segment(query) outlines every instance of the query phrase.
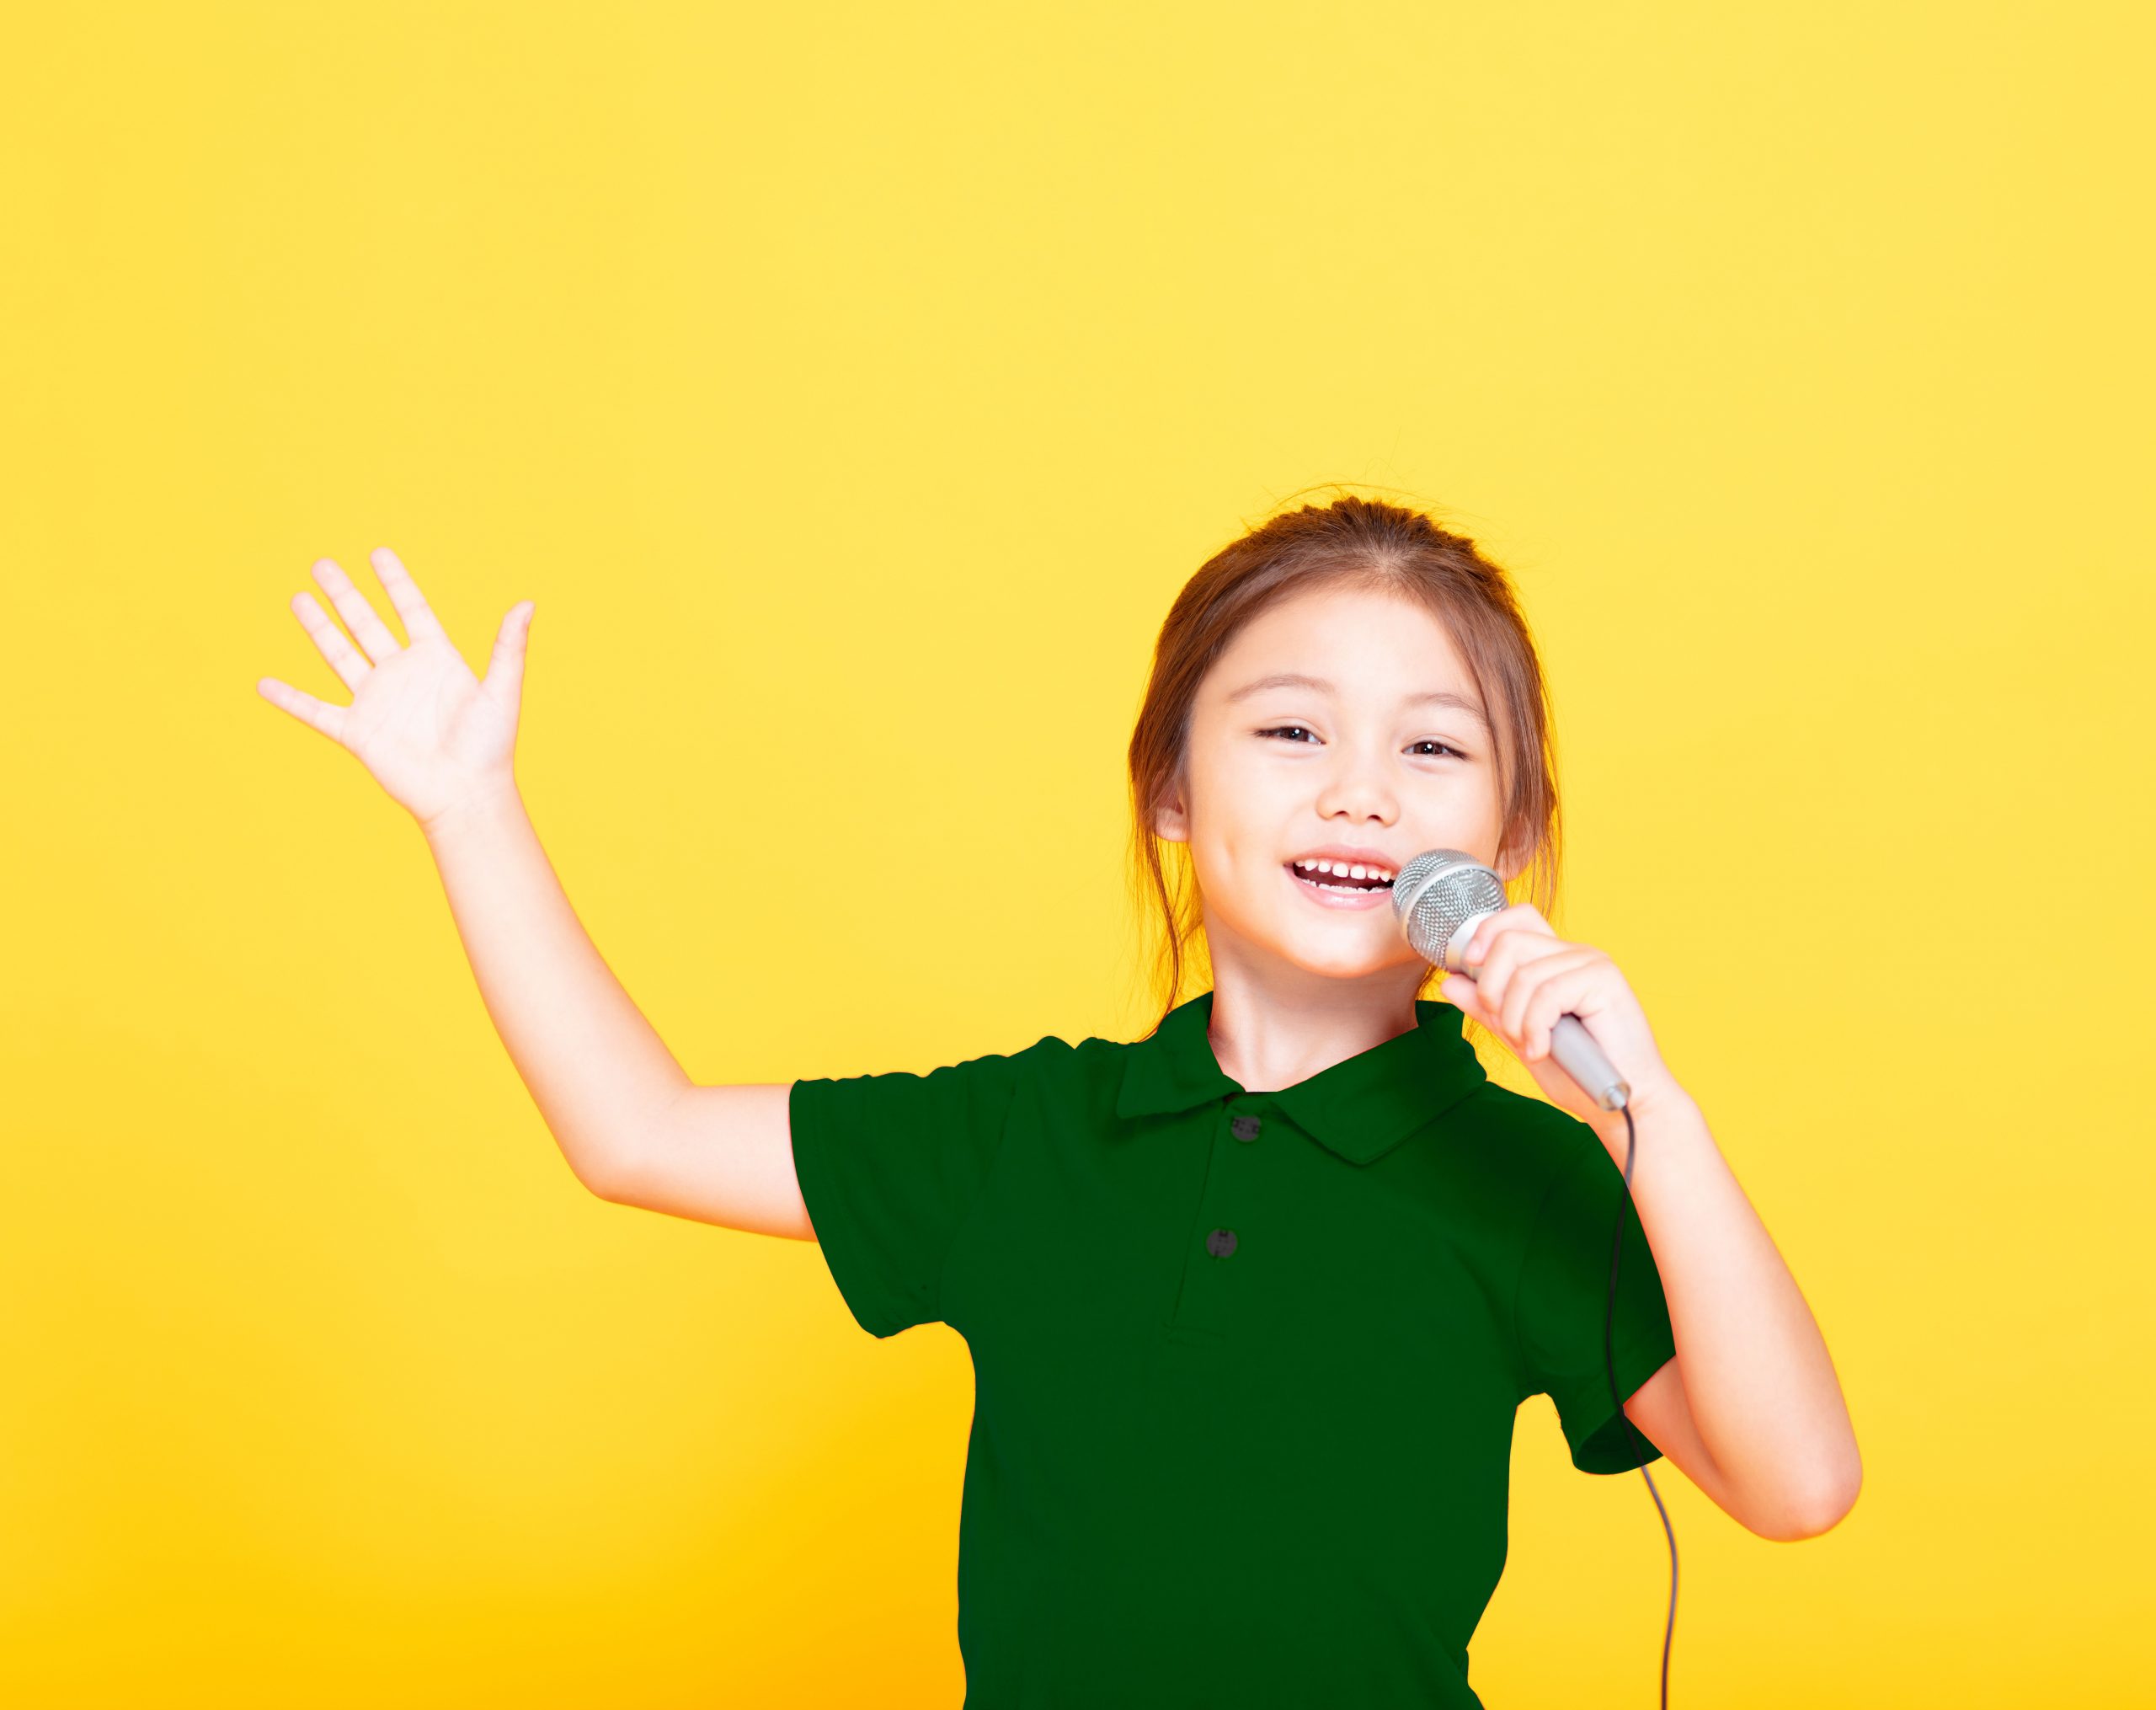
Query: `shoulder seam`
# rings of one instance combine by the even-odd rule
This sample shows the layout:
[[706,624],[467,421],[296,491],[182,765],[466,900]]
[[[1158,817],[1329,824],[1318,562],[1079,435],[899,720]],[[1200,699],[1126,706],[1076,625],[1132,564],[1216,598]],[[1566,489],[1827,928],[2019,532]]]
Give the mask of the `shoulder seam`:
[[980,1206],[988,1198],[1006,1146],[1017,1091],[1025,1077],[1019,1068],[1025,1060],[1050,1043],[1073,1049],[1058,1035],[1049,1035],[1019,1050],[1002,1055],[1006,1062],[1012,1066],[1001,1096],[1002,1104],[994,1153],[986,1171],[983,1174],[974,1198],[955,1228],[945,1249],[937,1274],[934,1306],[937,1322],[948,1323],[944,1314],[943,1296],[952,1259],[979,1216]]

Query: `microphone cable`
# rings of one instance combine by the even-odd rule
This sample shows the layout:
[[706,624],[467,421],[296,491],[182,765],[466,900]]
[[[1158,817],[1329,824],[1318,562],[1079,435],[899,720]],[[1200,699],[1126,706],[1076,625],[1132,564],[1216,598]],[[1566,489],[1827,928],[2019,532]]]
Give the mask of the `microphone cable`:
[[[1412,856],[1394,875],[1392,900],[1396,920],[1409,944],[1427,961],[1474,980],[1481,970],[1464,965],[1465,945],[1476,922],[1508,906],[1506,885],[1493,868],[1463,850],[1436,847]],[[1614,1352],[1614,1323],[1622,1244],[1636,1159],[1636,1132],[1627,1087],[1577,1017],[1566,1015],[1551,1031],[1551,1055],[1600,1108],[1624,1110],[1628,1144],[1621,1174],[1625,1190],[1613,1242],[1604,1339],[1605,1370],[1614,1408],[1624,1424],[1668,1538],[1672,1566],[1670,1597],[1661,1668],[1661,1706],[1667,1710],[1669,1658],[1676,1609],[1678,1566],[1673,1530],[1646,1465],[1647,1446],[1625,1413],[1616,1381]]]
[[1644,1440],[1625,1412],[1622,1397],[1619,1395],[1614,1360],[1614,1317],[1626,1209],[1630,1204],[1636,1134],[1628,1101],[1622,1108],[1627,1128],[1627,1149],[1622,1175],[1625,1190],[1612,1251],[1604,1344],[1605,1365],[1611,1396],[1641,1461],[1639,1468],[1662,1518],[1672,1555],[1669,1606],[1661,1665],[1660,1698],[1662,1710],[1668,1710],[1669,1661],[1679,1579],[1677,1549],[1668,1516],[1646,1467]]

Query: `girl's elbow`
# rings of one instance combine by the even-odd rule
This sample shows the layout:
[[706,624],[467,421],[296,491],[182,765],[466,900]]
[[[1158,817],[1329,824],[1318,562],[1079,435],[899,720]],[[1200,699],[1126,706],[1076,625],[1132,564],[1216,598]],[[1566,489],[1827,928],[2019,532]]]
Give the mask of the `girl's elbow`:
[[1775,1542],[1796,1542],[1820,1536],[1837,1526],[1853,1509],[1861,1486],[1861,1469],[1858,1467],[1847,1479],[1823,1488],[1821,1494],[1808,1499],[1790,1504],[1769,1525],[1751,1528],[1758,1535]]

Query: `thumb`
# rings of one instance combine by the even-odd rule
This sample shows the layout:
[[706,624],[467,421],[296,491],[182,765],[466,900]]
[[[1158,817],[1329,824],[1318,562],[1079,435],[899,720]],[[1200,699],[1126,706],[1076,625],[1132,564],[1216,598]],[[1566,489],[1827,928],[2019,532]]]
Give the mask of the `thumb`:
[[506,613],[499,628],[484,682],[486,688],[505,698],[512,706],[520,703],[530,622],[536,604],[529,600],[519,602]]
[[1479,1022],[1487,1024],[1487,1018],[1482,1011],[1476,982],[1462,974],[1453,973],[1441,982],[1438,989],[1438,995]]

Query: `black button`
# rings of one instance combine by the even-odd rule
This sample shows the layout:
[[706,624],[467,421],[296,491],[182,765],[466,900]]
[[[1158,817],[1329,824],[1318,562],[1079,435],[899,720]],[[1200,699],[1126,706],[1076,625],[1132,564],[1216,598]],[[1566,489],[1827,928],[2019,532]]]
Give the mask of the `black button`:
[[1230,1131],[1238,1141],[1249,1141],[1257,1138],[1261,1131],[1262,1125],[1258,1118],[1245,1115],[1231,1119]]
[[1237,1246],[1237,1237],[1232,1230],[1222,1228],[1211,1231],[1207,1237],[1206,1243],[1209,1253],[1217,1258],[1225,1258],[1233,1253]]

